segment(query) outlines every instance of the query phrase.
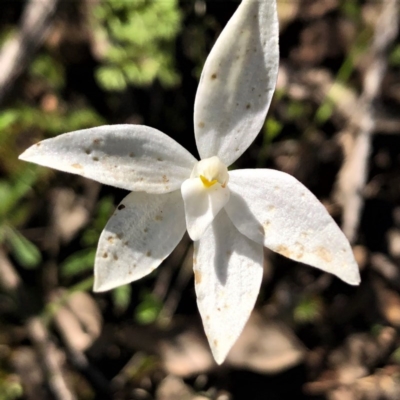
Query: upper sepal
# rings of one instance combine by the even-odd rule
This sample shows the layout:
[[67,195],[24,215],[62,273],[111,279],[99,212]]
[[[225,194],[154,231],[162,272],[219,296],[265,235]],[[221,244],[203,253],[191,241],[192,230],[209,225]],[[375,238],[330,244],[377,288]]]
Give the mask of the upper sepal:
[[194,123],[196,142],[201,158],[206,158],[217,155],[225,165],[229,166],[244,152],[253,141],[263,125],[275,87],[278,71],[279,57],[278,38],[279,34],[277,13],[275,0],[243,0],[239,7],[221,34],[208,57],[203,70],[196,97],[194,115]]

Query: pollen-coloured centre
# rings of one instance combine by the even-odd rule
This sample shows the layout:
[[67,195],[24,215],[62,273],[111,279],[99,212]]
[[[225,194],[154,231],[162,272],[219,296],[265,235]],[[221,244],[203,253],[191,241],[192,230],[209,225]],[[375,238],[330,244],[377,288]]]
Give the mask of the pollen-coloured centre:
[[222,163],[218,157],[214,156],[213,157],[202,160],[197,163],[194,168],[191,174],[191,178],[199,178],[205,187],[208,188],[218,183],[223,187],[225,187],[229,179],[229,175],[227,167]]

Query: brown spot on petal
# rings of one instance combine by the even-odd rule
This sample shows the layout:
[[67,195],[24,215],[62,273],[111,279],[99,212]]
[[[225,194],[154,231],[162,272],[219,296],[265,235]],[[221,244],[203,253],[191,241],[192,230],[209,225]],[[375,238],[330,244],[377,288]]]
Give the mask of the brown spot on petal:
[[162,178],[164,183],[170,182],[169,181],[169,180],[167,176],[165,175],[164,174]]
[[277,247],[276,252],[286,257],[290,258],[292,254],[292,253],[288,247],[283,245],[281,245]]
[[203,122],[199,122],[198,125],[199,128],[204,128],[205,127],[205,123]]
[[109,257],[108,256],[108,253],[106,252],[105,252],[102,257],[105,258]]
[[123,204],[120,204],[117,209],[120,210],[122,210],[127,207]]
[[124,233],[118,233],[117,235],[116,233],[116,238],[120,240],[122,239],[124,235],[122,234]]
[[264,233],[267,231],[271,224],[272,223],[268,220],[266,220],[263,224]]
[[306,239],[308,237],[308,233],[307,232],[303,232],[300,234],[300,238],[302,239]]
[[214,340],[213,343],[216,348],[218,345],[218,341],[216,340]]
[[132,151],[129,155],[129,157],[133,158],[135,155]]
[[36,145],[37,147],[41,146],[41,142],[38,142]]
[[92,157],[92,160],[96,162],[100,160],[99,159],[98,157]]
[[81,164],[77,163],[73,164],[71,166],[76,169],[83,169],[83,166]]
[[330,262],[332,261],[332,255],[330,251],[324,247],[320,246],[315,250],[315,254],[324,261],[329,263]]
[[146,256],[149,257],[150,257],[152,253],[150,252],[152,251],[147,251]]
[[160,157],[159,157],[156,159],[160,162],[164,160]]
[[96,145],[100,145],[102,141],[101,139],[97,138],[93,140],[93,144]]
[[295,244],[296,252],[295,258],[300,259],[303,257],[304,253],[304,247],[301,243],[297,242]]
[[117,255],[115,254],[114,253],[113,257],[116,262],[118,259],[119,259]]
[[114,241],[114,237],[110,236],[107,238],[107,240],[109,243],[113,243]]
[[202,280],[202,275],[199,271],[195,270],[194,273],[195,278],[195,282],[196,284],[200,284]]
[[246,107],[246,109],[250,109],[251,108],[251,104],[247,104]]
[[162,221],[163,219],[164,218],[160,215],[158,215],[155,217],[155,221]]
[[215,73],[211,75],[211,79],[214,80],[217,78],[217,74]]

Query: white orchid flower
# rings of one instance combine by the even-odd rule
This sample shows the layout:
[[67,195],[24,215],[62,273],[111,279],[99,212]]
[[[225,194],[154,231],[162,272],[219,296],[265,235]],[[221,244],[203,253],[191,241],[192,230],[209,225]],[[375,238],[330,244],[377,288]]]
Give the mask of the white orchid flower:
[[195,137],[201,158],[199,162],[181,146],[165,134],[147,126],[131,125],[104,126],[65,134],[36,144],[21,154],[20,159],[90,178],[103,183],[132,191],[119,205],[101,235],[96,256],[94,291],[104,291],[137,280],[153,271],[173,250],[180,241],[186,229],[194,242],[194,268],[197,302],[212,352],[217,363],[221,363],[240,334],[254,306],[261,285],[264,246],[293,260],[308,264],[335,275],[353,286],[360,282],[359,272],[348,241],[323,206],[310,191],[290,175],[274,170],[265,169],[228,171],[228,167],[247,149],[261,129],[274,91],[278,68],[278,25],[275,0],[243,0],[217,41],[206,62],[197,93],[194,112]]

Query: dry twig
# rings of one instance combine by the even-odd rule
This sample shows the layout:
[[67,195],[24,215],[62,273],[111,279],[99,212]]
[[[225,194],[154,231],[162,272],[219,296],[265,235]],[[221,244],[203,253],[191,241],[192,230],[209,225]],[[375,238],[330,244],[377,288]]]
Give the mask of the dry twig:
[[51,26],[51,22],[56,10],[59,0],[44,0],[38,1],[30,0],[25,7],[21,22],[19,31],[7,42],[0,51],[0,103],[1,105],[11,91],[16,80],[26,69],[32,57],[44,41],[46,34]]
[[361,210],[363,206],[363,190],[366,182],[368,170],[368,162],[371,146],[371,138],[376,128],[376,117],[375,104],[379,98],[382,83],[387,67],[387,52],[398,34],[399,4],[397,0],[389,0],[382,3],[383,8],[377,22],[370,52],[371,63],[367,69],[364,78],[362,94],[359,99],[354,115],[342,136],[344,140],[345,161],[339,174],[336,190],[336,198],[343,207],[343,230],[351,243],[355,241],[360,218]]

